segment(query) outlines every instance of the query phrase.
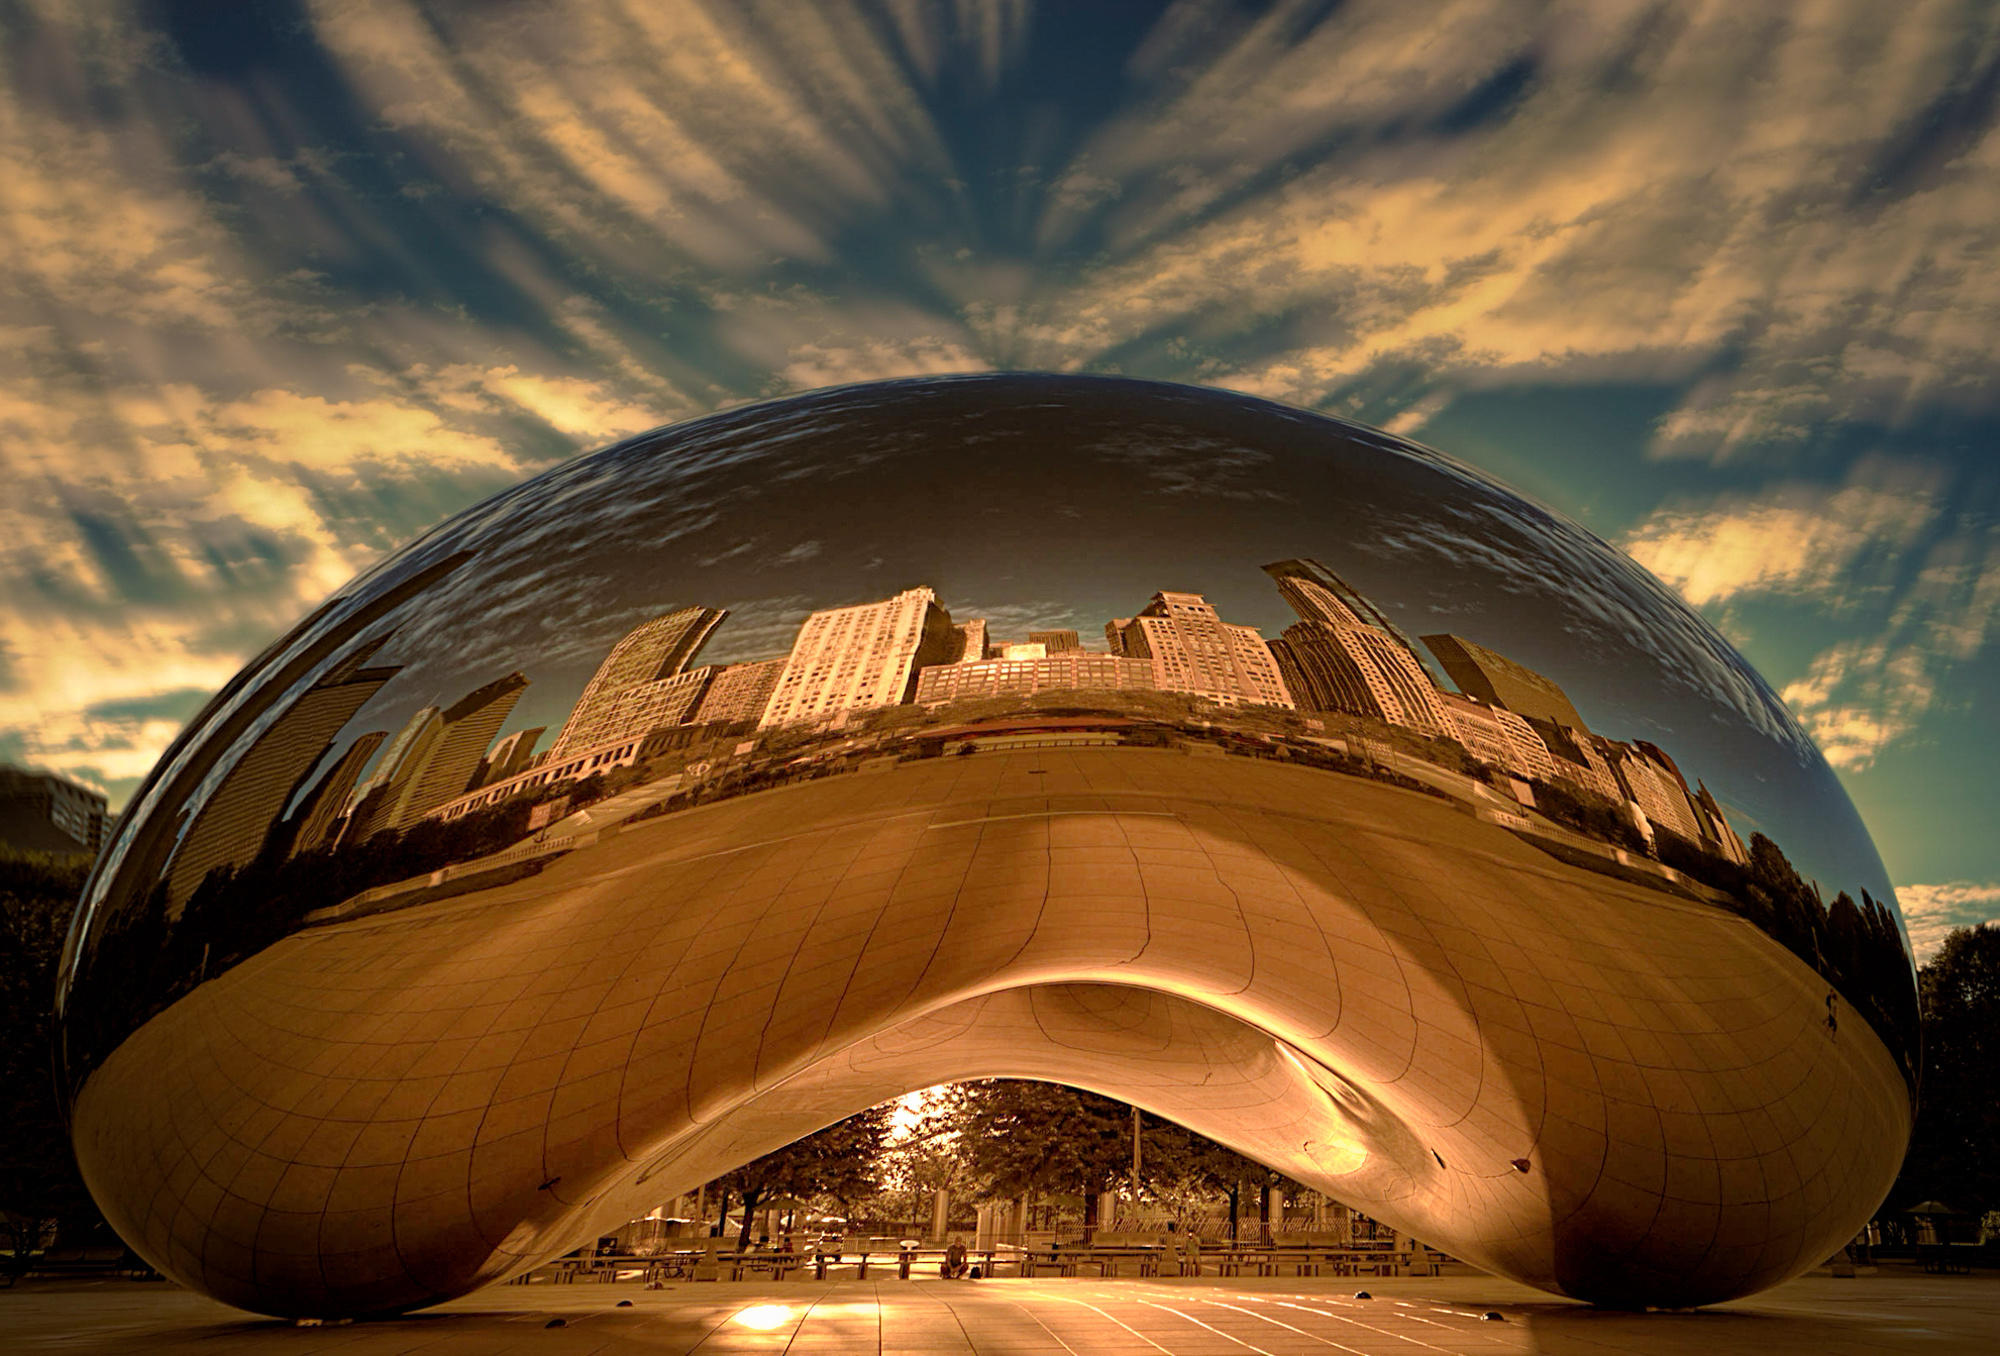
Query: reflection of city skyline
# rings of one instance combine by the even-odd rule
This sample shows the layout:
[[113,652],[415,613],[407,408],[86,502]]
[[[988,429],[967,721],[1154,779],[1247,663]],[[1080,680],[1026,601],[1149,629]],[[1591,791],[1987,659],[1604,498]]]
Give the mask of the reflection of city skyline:
[[684,604],[632,626],[612,646],[541,753],[542,725],[499,734],[530,681],[519,669],[340,745],[340,731],[402,670],[365,666],[396,632],[374,636],[304,689],[251,743],[187,823],[155,889],[175,944],[200,952],[197,974],[233,961],[209,946],[250,909],[273,934],[476,872],[529,870],[590,840],[607,812],[612,824],[876,762],[986,749],[1094,746],[1189,747],[1189,738],[1439,795],[1569,864],[1723,906],[1750,920],[1858,999],[1907,1055],[1908,962],[1893,915],[1867,893],[1827,900],[1762,833],[1745,843],[1704,783],[1692,786],[1660,745],[1593,732],[1561,684],[1475,639],[1446,632],[1411,639],[1360,591],[1315,559],[1291,558],[1261,567],[1297,619],[1276,638],[1226,619],[1203,593],[1167,590],[1103,627],[1104,649],[1086,648],[1076,629],[1029,628],[1025,641],[995,634],[987,618],[956,620],[928,586],[807,614],[785,653],[725,664],[696,663],[730,612]]
[[[1620,741],[1591,730],[1559,684],[1475,640],[1445,632],[1420,638],[1458,691],[1442,687],[1410,638],[1364,595],[1314,559],[1288,559],[1262,567],[1299,619],[1277,638],[1224,620],[1201,593],[1162,590],[1134,615],[1106,622],[1104,649],[1086,649],[1074,629],[1032,629],[1024,641],[992,635],[987,619],[955,620],[929,587],[808,614],[786,654],[722,665],[694,663],[729,615],[726,609],[688,605],[649,619],[622,635],[592,675],[546,751],[535,751],[542,728],[514,731],[471,760],[463,738],[439,767],[446,713],[424,706],[391,742],[385,730],[364,736],[388,747],[367,779],[348,786],[331,834],[298,833],[293,851],[324,841],[358,843],[377,832],[435,818],[453,819],[553,785],[638,764],[663,731],[742,724],[748,733],[806,726],[838,727],[852,714],[902,705],[934,709],[978,699],[1031,698],[1043,692],[1161,692],[1215,704],[1352,717],[1459,744],[1472,759],[1506,774],[1524,802],[1535,803],[1527,784],[1552,782],[1616,805],[1649,846],[1657,827],[1739,865],[1747,850],[1706,785],[1689,784],[1670,755],[1649,740]],[[317,818],[329,818],[324,803],[353,766],[350,749],[312,790]],[[385,810],[385,786],[404,791]],[[438,794],[463,772],[456,794]],[[481,721],[489,736],[501,721]]]

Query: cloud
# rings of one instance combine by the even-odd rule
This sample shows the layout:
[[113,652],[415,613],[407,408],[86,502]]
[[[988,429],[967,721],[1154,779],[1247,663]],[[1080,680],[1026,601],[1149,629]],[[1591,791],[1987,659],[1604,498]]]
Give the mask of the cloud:
[[1632,556],[1698,607],[1722,609],[1724,621],[1741,600],[1786,598],[1828,617],[1844,617],[1859,632],[1820,650],[1780,692],[1834,767],[1857,772],[1918,730],[1941,703],[1955,668],[1984,651],[2000,610],[2000,538],[1956,482],[1934,464],[1872,457],[1861,459],[1838,485],[1788,481],[1754,492],[1672,503],[1654,511],[1626,534],[1622,543]]
[[1895,890],[1911,940],[1914,958],[1920,966],[1930,959],[1951,931],[1963,927],[1976,927],[1983,923],[2000,921],[2000,882],[1955,881],[1946,883],[1901,885]]
[[1831,486],[1789,481],[1748,495],[1723,496],[1700,504],[1671,505],[1657,509],[1625,534],[1621,544],[1636,560],[1699,607],[1754,593],[1807,594],[1829,599],[1852,582],[1852,572],[1864,556],[1882,557],[1906,548],[1937,520],[1941,479],[1933,468],[1876,459],[1861,462],[1843,485]]
[[1948,536],[1930,547],[1912,580],[1902,589],[1879,634],[1841,641],[1817,654],[1803,676],[1787,684],[1780,692],[1835,767],[1864,770],[1885,750],[1914,731],[1940,705],[1952,674],[1985,651],[2000,622],[2000,533],[1989,527]]

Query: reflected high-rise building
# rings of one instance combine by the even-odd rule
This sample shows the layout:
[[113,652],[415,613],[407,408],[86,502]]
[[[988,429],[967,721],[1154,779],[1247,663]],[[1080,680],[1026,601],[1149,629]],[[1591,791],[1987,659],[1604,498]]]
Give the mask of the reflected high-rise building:
[[1135,616],[1106,623],[1106,636],[1112,654],[1151,661],[1154,686],[1160,690],[1187,693],[1225,705],[1250,703],[1289,708],[1295,704],[1269,648],[1255,628],[1222,622],[1216,609],[1201,594],[1163,591]]
[[387,737],[387,731],[368,731],[355,739],[302,800],[293,821],[297,826],[290,849],[291,856],[317,850],[336,836],[342,815],[347,812],[354,788],[362,770]]
[[721,723],[725,724],[754,723],[760,720],[787,662],[784,657],[729,665],[721,668],[712,678],[692,719],[701,724]]
[[1458,741],[1477,758],[1530,780],[1546,780],[1554,775],[1554,757],[1531,723],[1513,712],[1458,694],[1441,694]]
[[1153,690],[1155,686],[1151,660],[1075,650],[1056,653],[991,659],[978,662],[928,666],[921,671],[915,702],[930,705],[975,698],[1024,696],[1048,690]]
[[1707,831],[1708,840],[1724,858],[1739,865],[1746,865],[1749,861],[1748,850],[1740,837],[1727,821],[1719,804],[1707,787],[1698,780],[1695,803],[1702,815]]
[[1299,622],[1267,644],[1296,703],[1302,709],[1326,712],[1341,712],[1367,718],[1385,719],[1382,707],[1375,698],[1366,674],[1352,656],[1319,623]]
[[1438,688],[1406,637],[1364,596],[1316,561],[1293,559],[1263,566],[1302,621],[1285,630],[1283,659],[1301,675],[1315,708],[1371,716],[1432,735],[1456,739],[1456,726]]
[[1261,568],[1275,581],[1281,595],[1302,619],[1344,626],[1366,627],[1392,638],[1422,670],[1424,666],[1420,656],[1406,634],[1378,606],[1338,574],[1315,559],[1292,558],[1267,564]]
[[424,755],[423,765],[410,781],[410,791],[391,826],[401,828],[420,819],[430,810],[466,792],[476,773],[483,753],[530,682],[518,670],[472,691],[441,713],[438,736]]
[[1488,704],[1501,707],[1533,720],[1545,721],[1571,729],[1588,729],[1583,719],[1560,686],[1543,675],[1496,652],[1453,634],[1440,634],[1421,637],[1460,690]]
[[513,732],[499,739],[488,752],[476,776],[475,788],[506,780],[527,769],[531,762],[535,744],[547,728],[539,726]]
[[340,841],[347,845],[362,845],[376,834],[399,826],[433,748],[443,732],[442,710],[434,705],[426,705],[412,714],[387,747],[368,782],[361,789]]
[[975,619],[958,624],[957,629],[963,639],[957,662],[977,662],[986,658],[989,639],[987,622],[983,619]]
[[918,587],[882,601],[813,612],[804,623],[759,724],[765,727],[836,718],[845,712],[896,705],[912,700],[921,668],[955,660],[964,647],[964,640],[930,587]]
[[168,910],[174,915],[210,872],[222,867],[241,868],[257,856],[288,803],[332,745],[332,741],[347,721],[399,671],[396,667],[361,668],[382,642],[375,640],[308,689],[253,742],[196,813],[173,856],[168,873]]
[[654,723],[680,723],[699,701],[713,670],[690,679],[685,670],[727,614],[726,610],[695,606],[678,609],[642,624],[623,637],[597,669],[551,747],[549,757],[559,760],[574,752],[615,742],[633,733],[644,734]]
[[578,728],[575,717],[549,752],[550,759],[560,761],[581,753],[641,738],[660,727],[683,724],[693,718],[718,670],[715,666],[703,666],[626,687],[598,702],[587,724]]

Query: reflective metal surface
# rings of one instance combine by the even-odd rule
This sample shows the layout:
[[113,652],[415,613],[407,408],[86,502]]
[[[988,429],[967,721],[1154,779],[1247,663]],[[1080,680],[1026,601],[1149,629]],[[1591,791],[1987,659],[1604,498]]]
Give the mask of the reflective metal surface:
[[1181,1121],[1471,1262],[1549,1289],[1613,1304],[1691,1305],[1745,1293],[1811,1267],[1848,1239],[1888,1188],[1909,1136],[1914,980],[1891,893],[1865,829],[1795,720],[1715,631],[1618,552],[1443,456],[1380,432],[1226,393],[1111,379],[1021,375],[900,382],[827,391],[649,433],[566,465],[462,514],[366,574],[256,661],[188,727],[124,816],[88,890],[61,976],[61,1046],[83,1173],[120,1233],[165,1273],[235,1304],[281,1315],[373,1314],[424,1305],[514,1274],[743,1161],[888,1096],[953,1078],[1017,1075],[1084,1085]]

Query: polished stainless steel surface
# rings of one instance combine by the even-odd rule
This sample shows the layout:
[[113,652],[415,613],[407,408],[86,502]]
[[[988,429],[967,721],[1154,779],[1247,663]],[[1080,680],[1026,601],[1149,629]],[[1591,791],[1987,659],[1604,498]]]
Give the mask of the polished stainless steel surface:
[[1016,1075],[1090,1086],[1184,1122],[1472,1262],[1549,1289],[1613,1304],[1689,1305],[1749,1292],[1822,1261],[1880,1201],[1909,1137],[1914,985],[1894,900],[1864,827],[1797,722],[1713,628],[1612,548],[1444,456],[1377,431],[1223,392],[1112,379],[1022,374],[883,383],[744,408],[627,440],[471,508],[368,572],[257,659],[193,721],[131,804],[89,885],[61,975],[61,1056],[84,1175],[121,1234],[167,1274],[233,1303],[276,1314],[340,1315],[416,1308],[514,1274],[749,1158],[884,1098],[951,1078]]

